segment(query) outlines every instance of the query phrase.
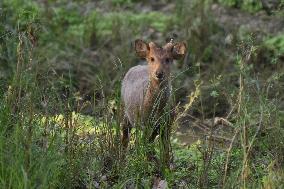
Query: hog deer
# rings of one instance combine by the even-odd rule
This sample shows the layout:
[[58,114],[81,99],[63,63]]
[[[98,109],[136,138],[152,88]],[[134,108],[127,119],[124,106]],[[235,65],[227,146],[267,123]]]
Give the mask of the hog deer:
[[[161,48],[153,42],[147,43],[141,40],[135,40],[135,50],[137,55],[141,58],[146,59],[148,65],[138,65],[131,68],[126,74],[123,80],[121,92],[123,107],[124,105],[124,115],[125,123],[122,129],[122,143],[124,148],[127,148],[129,140],[131,128],[135,127],[137,124],[142,123],[142,126],[149,123],[151,119],[160,117],[165,107],[169,101],[171,93],[171,86],[170,79],[171,67],[173,60],[183,58],[186,52],[186,44],[182,42],[174,44],[172,40]],[[149,142],[153,142],[159,133],[159,123],[155,123],[152,127],[152,132],[149,138]]]

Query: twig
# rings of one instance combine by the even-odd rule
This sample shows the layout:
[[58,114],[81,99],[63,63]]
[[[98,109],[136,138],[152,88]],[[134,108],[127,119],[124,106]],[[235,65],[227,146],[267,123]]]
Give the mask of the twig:
[[226,178],[228,166],[230,154],[233,146],[234,140],[235,142],[236,137],[238,134],[240,130],[240,128],[238,128],[235,132],[235,133],[232,139],[229,147],[227,153],[226,162],[224,168],[224,174],[222,188],[224,189],[225,187]]

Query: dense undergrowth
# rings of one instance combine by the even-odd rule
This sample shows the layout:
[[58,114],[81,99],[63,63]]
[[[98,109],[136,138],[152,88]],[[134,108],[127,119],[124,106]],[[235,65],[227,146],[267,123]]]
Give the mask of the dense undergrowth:
[[[162,43],[171,36],[188,44],[188,53],[184,60],[173,64],[173,82],[177,116],[173,126],[173,134],[181,128],[192,129],[195,122],[213,121],[216,116],[224,118],[231,123],[223,130],[224,134],[216,133],[211,123],[205,132],[194,142],[184,144],[176,135],[172,135],[172,169],[162,169],[163,177],[167,180],[169,188],[284,188],[284,67],[284,34],[262,34],[252,33],[244,28],[240,28],[231,33],[212,16],[211,9],[212,3],[219,3],[254,13],[262,11],[262,5],[257,1],[212,1],[182,0],[174,1],[140,2],[132,0],[111,0],[96,2],[87,0],[73,1],[57,0],[53,1],[11,0],[2,0],[0,6],[0,188],[152,188],[154,174],[158,168],[153,162],[147,161],[146,154],[149,147],[145,142],[141,131],[133,129],[130,147],[124,159],[120,145],[120,125],[121,121],[120,100],[120,82],[127,69],[139,63],[132,48],[133,41],[137,38],[142,38],[148,41],[152,40]],[[162,151],[158,138],[153,146],[161,159]],[[277,17],[282,14],[281,3],[271,15]],[[186,121],[190,117],[195,120]]]

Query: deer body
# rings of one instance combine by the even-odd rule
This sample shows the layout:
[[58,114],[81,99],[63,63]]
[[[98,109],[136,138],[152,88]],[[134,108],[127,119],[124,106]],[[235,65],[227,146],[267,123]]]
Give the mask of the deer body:
[[159,115],[162,110],[166,105],[169,99],[170,95],[170,89],[171,87],[169,82],[167,81],[161,85],[160,83],[157,83],[149,77],[149,67],[146,65],[139,65],[130,69],[127,73],[122,83],[122,98],[124,105],[125,110],[125,114],[126,120],[127,118],[130,123],[133,127],[137,121],[142,123],[147,121],[151,115],[155,116]]
[[124,147],[127,147],[129,137],[130,129],[138,124],[140,125],[151,124],[152,129],[152,133],[149,139],[150,142],[153,142],[159,130],[159,119],[163,111],[169,100],[171,91],[170,76],[170,69],[173,59],[177,59],[183,57],[187,48],[184,43],[172,43],[172,41],[161,47],[152,42],[146,43],[141,40],[135,40],[135,49],[138,56],[147,60],[147,65],[139,65],[131,68],[126,74],[123,80],[121,92],[123,107],[124,105],[124,115],[125,123],[123,126],[123,133],[122,142]]

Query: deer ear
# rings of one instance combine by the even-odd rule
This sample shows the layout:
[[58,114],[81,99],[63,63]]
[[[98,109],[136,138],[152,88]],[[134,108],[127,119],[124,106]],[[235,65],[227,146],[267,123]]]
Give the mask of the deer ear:
[[147,53],[149,50],[149,45],[143,41],[139,39],[137,40],[135,40],[135,50],[137,55],[141,58],[146,58],[147,54]]
[[180,42],[175,44],[174,45],[172,49],[172,54],[174,59],[179,59],[183,58],[186,52],[187,48],[185,43],[184,42]]

